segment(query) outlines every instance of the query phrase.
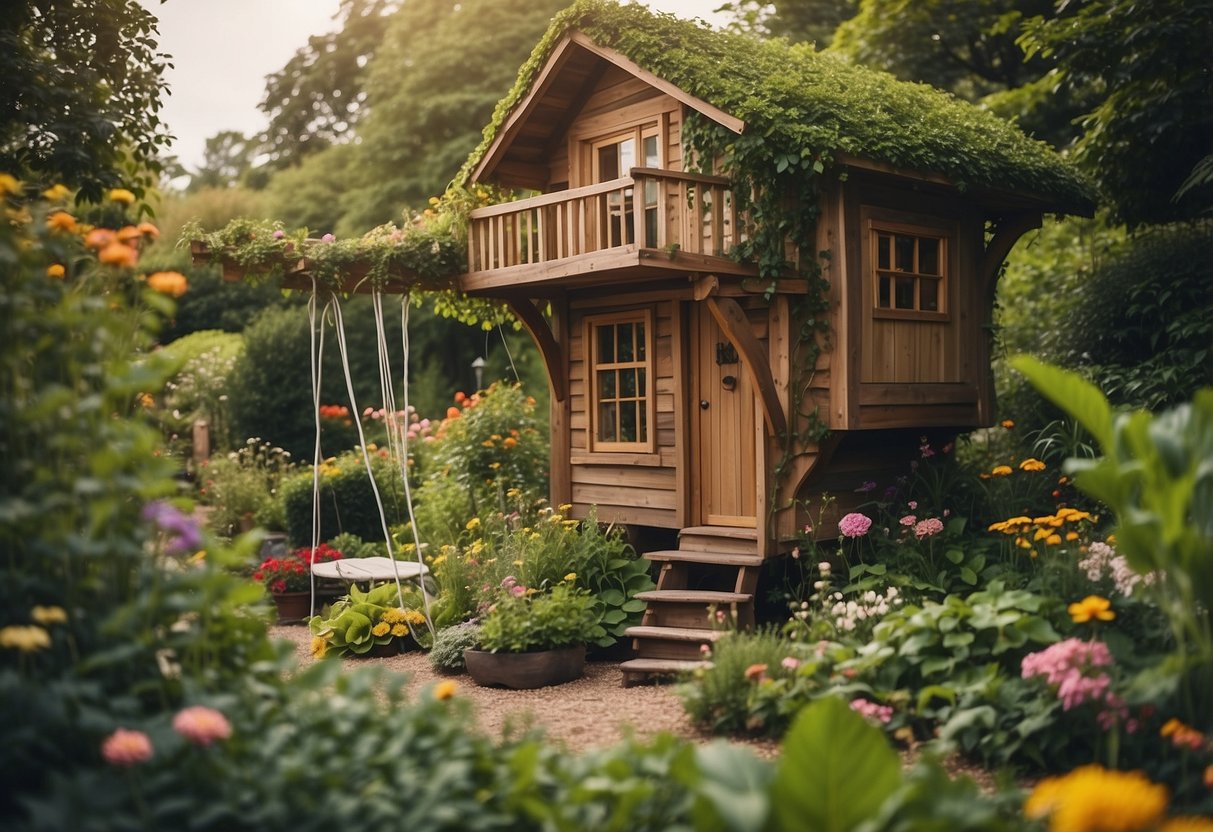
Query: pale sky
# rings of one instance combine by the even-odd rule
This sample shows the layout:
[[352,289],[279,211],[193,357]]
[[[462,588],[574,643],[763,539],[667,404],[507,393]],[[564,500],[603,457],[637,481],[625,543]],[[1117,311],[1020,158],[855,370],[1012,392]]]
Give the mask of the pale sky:
[[[160,19],[160,50],[172,54],[174,67],[165,74],[171,90],[161,115],[176,138],[171,150],[189,170],[200,166],[206,139],[225,129],[249,134],[261,131],[267,122],[257,106],[263,96],[265,77],[281,68],[311,36],[335,30],[339,0],[166,0],[139,0]],[[712,12],[724,0],[645,0],[650,7],[686,18],[701,18],[716,26],[726,23],[726,17]]]

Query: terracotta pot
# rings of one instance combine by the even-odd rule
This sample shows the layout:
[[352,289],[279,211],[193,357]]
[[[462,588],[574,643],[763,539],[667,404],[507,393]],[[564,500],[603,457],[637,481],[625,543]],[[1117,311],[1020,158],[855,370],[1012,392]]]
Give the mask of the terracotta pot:
[[493,652],[467,649],[463,652],[468,673],[477,684],[483,686],[498,686],[516,689],[528,689],[561,684],[581,677],[584,673],[585,655],[584,645],[552,650],[522,653]]
[[[311,616],[311,592],[307,591],[297,592],[274,593],[271,595],[277,610],[279,624],[297,624],[302,623]],[[317,599],[318,606],[321,601]]]

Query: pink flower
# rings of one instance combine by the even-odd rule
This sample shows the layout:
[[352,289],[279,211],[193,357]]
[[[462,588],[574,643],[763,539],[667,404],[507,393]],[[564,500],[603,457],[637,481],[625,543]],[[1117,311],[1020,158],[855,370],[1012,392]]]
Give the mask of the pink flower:
[[511,586],[509,592],[515,597],[520,597],[526,594],[526,587],[520,584],[516,584]]
[[174,718],[172,724],[175,731],[189,741],[197,745],[206,746],[217,740],[224,740],[231,736],[231,726],[225,716],[217,710],[203,706],[194,706],[181,710]]
[[921,539],[935,535],[943,531],[943,524],[941,520],[937,518],[929,518],[917,523],[914,527],[914,532],[917,538]]
[[102,755],[107,763],[120,767],[130,767],[149,760],[154,755],[150,740],[146,734],[140,731],[118,728],[108,737],[104,740],[101,750]]
[[842,535],[851,538],[857,538],[866,535],[870,528],[872,523],[871,519],[861,513],[848,513],[839,521],[839,530]]
[[792,656],[788,656],[781,660],[781,667],[790,671],[795,671],[800,665],[800,660]]
[[899,521],[900,525],[908,527],[914,526],[917,521],[916,515],[909,514],[902,517]]
[[1103,704],[1110,701],[1110,677],[1100,669],[1111,666],[1113,661],[1106,645],[1101,642],[1088,642],[1071,638],[1025,657],[1021,664],[1021,674],[1024,679],[1042,675],[1048,684],[1056,689],[1056,695],[1062,702],[1064,711],[1088,702]]
[[862,716],[868,719],[882,724],[886,724],[890,722],[894,713],[892,706],[881,705],[862,698],[854,699],[850,704],[850,707]]
[[273,239],[281,239],[285,237],[285,232],[280,229],[274,231],[272,235]]
[[330,233],[327,233],[321,237],[321,241],[326,243],[335,241],[334,235]]

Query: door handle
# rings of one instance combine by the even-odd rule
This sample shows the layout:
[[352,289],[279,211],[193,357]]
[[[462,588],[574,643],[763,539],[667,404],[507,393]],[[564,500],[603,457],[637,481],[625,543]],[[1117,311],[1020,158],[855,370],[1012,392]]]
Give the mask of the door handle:
[[707,410],[711,404],[707,400],[700,400],[699,405],[702,410]]

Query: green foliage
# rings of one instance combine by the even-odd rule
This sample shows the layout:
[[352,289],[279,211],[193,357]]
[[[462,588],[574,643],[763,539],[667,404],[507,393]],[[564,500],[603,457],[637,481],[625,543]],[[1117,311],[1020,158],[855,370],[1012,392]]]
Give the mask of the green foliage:
[[[376,488],[383,505],[388,529],[407,521],[404,487],[397,464],[373,450],[370,454],[374,485],[369,477],[361,449],[354,449],[321,462],[318,480],[320,539],[330,539],[342,533],[349,533],[367,541],[385,541],[384,522],[381,518],[375,496]],[[280,488],[288,536],[294,545],[311,545],[315,476],[310,465],[282,481]]]
[[463,655],[464,649],[475,649],[480,642],[480,624],[476,621],[466,621],[438,630],[435,635],[432,648],[429,654],[429,660],[432,667],[441,672],[458,672],[466,667]]
[[1074,287],[1072,314],[1059,332],[1058,350],[1051,357],[1072,369],[1080,369],[1116,404],[1157,410],[1189,400],[1200,387],[1213,386],[1213,272],[1204,255],[1213,243],[1213,225],[1155,227],[1126,241],[1083,282]]
[[212,452],[225,450],[231,447],[230,419],[227,392],[227,379],[243,346],[243,340],[239,335],[211,330],[195,332],[176,341],[164,349],[163,354],[179,368],[165,385],[161,413],[168,431],[183,436],[190,436],[193,422],[204,419],[208,425]]
[[418,588],[411,584],[403,584],[398,588],[394,582],[384,582],[364,592],[353,584],[347,596],[334,602],[324,614],[314,616],[307,622],[313,637],[313,654],[320,656],[367,655],[374,647],[400,643],[404,638],[429,643],[429,633],[425,630],[424,601]]
[[912,169],[939,171],[965,187],[1019,188],[1051,197],[1065,205],[1090,206],[1091,193],[1087,185],[1043,144],[1030,141],[1006,122],[925,86],[901,83],[886,75],[813,53],[808,47],[715,32],[671,17],[655,16],[640,6],[617,6],[597,0],[582,0],[557,16],[520,74],[512,92],[499,104],[481,146],[472,154],[457,183],[464,180],[530,86],[547,55],[569,29],[582,30],[600,44],[621,52],[644,68],[746,122],[745,136],[763,137],[771,160],[795,158],[798,165],[828,164],[840,152]]
[[588,591],[566,580],[549,587],[529,587],[513,582],[501,587],[494,601],[482,619],[479,640],[482,649],[494,652],[525,652],[554,649],[586,644],[602,635],[593,608],[593,598]]
[[1213,204],[1213,191],[1206,187],[1189,190],[1179,199],[1174,197],[1209,151],[1213,130],[1213,115],[1205,104],[1213,94],[1213,80],[1200,57],[1213,37],[1213,3],[1208,0],[1160,0],[1147,4],[1109,0],[1094,0],[1076,5],[1071,15],[1028,21],[1021,43],[1030,59],[1038,55],[1055,62],[1057,70],[1052,84],[1088,97],[1087,108],[1080,122],[1084,132],[1076,147],[1076,158],[1097,177],[1111,207],[1114,220],[1133,226],[1198,217]]
[[1213,675],[1213,467],[1213,390],[1200,390],[1193,401],[1156,415],[1143,411],[1117,413],[1095,387],[1079,377],[1022,356],[1013,362],[1042,392],[1081,423],[1097,441],[1104,455],[1096,460],[1073,460],[1069,465],[1078,487],[1108,506],[1116,516],[1115,536],[1120,549],[1138,574],[1159,574],[1158,601],[1170,621],[1176,648],[1177,668],[1187,685],[1186,716],[1191,723],[1208,725],[1213,716],[1210,680]]
[[[231,537],[245,529],[250,519],[256,526],[272,529],[286,528],[284,507],[285,483],[294,471],[295,466],[290,454],[254,436],[234,451],[214,455],[201,466],[199,473],[201,501],[212,508],[207,521],[216,534]],[[310,542],[310,533],[307,539],[296,541],[298,545]]]
[[107,189],[123,185],[142,198],[162,167],[158,157],[172,139],[158,116],[165,83],[160,77],[169,57],[158,51],[156,21],[153,13],[135,0],[93,0],[77,3],[38,1],[10,5],[0,28],[0,77],[6,79],[0,97],[0,171],[33,180],[41,189],[60,182],[78,190],[80,199],[99,203]]

